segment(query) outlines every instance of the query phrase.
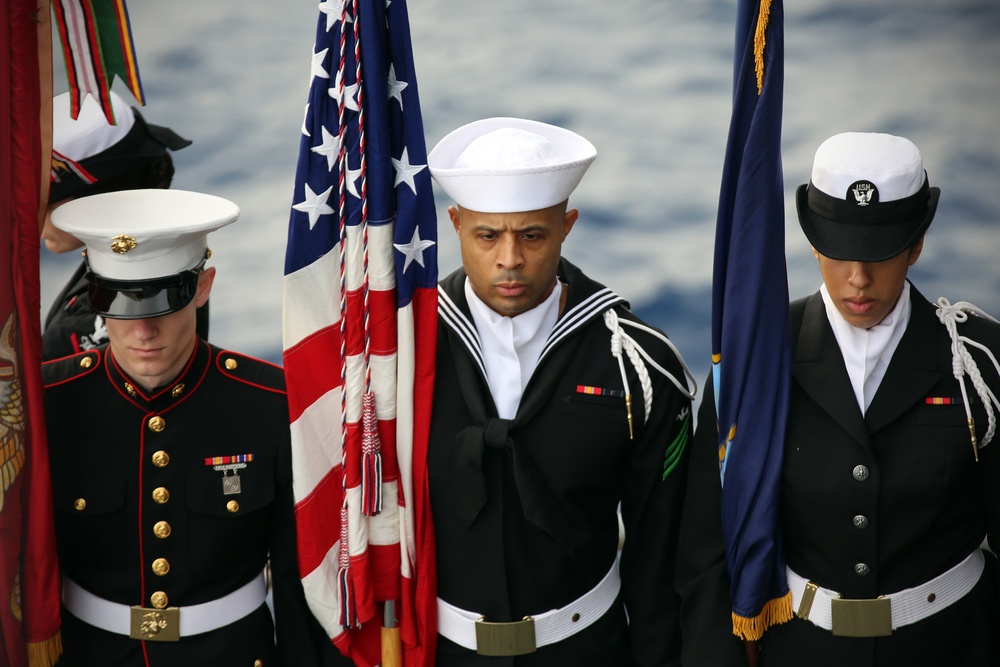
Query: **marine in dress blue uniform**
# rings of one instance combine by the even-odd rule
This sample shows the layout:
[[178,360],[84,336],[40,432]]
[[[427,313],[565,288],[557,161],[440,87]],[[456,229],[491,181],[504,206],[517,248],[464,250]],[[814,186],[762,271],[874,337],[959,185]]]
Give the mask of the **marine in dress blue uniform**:
[[[55,211],[52,222],[85,242],[90,302],[107,320],[110,343],[43,365],[58,555],[63,578],[63,655],[59,665],[146,667],[187,665],[256,667],[349,664],[330,644],[305,604],[296,562],[288,414],[281,368],[207,343],[195,335],[195,308],[208,297],[215,270],[207,266],[207,233],[235,220],[239,209],[230,201],[209,195],[175,190],[129,190],[73,200]],[[266,604],[268,562],[274,615]]]

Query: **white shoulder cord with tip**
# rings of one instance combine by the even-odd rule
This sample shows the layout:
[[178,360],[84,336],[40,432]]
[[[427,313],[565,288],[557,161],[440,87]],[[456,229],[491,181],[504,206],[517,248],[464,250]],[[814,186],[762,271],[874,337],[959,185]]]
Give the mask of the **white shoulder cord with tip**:
[[[951,339],[953,375],[958,380],[961,390],[976,460],[978,460],[978,449],[986,447],[995,435],[997,418],[995,409],[1000,411],[1000,401],[983,379],[976,363],[965,345],[971,345],[987,354],[1000,375],[1000,364],[990,349],[979,343],[957,333],[957,324],[968,320],[969,312],[994,322],[998,321],[977,307],[967,302],[962,301],[951,304],[948,299],[942,297],[937,300],[937,316],[947,329]],[[987,414],[988,425],[981,444],[977,444],[974,420],[972,416],[964,380],[967,373],[978,395],[982,401]]]
[[[605,324],[612,333],[611,340],[611,353],[618,360],[625,392],[630,438],[634,438],[631,405],[631,393],[626,374],[622,354],[623,350],[635,369],[641,384],[644,403],[644,424],[648,419],[651,411],[653,396],[652,384],[644,360],[671,381],[678,390],[689,399],[693,399],[697,391],[697,382],[674,344],[666,337],[652,328],[627,320],[620,320],[613,309],[609,309],[603,313]],[[674,353],[691,383],[694,390],[690,391],[668,371],[661,366],[630,336],[622,328],[621,323],[645,331],[664,342]]]

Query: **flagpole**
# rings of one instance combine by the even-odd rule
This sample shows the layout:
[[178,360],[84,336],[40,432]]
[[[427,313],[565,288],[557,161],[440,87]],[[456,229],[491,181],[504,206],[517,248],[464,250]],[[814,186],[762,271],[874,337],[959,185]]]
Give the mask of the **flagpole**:
[[381,631],[381,644],[382,652],[381,667],[402,667],[402,643],[395,611],[397,601],[391,600],[384,603],[383,624]]

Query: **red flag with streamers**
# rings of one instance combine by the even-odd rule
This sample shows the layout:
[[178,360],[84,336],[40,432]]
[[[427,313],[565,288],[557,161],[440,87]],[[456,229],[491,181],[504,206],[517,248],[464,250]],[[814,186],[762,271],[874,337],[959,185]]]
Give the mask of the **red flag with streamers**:
[[[55,663],[61,651],[59,637],[60,603],[40,371],[39,209],[43,191],[40,65],[38,4],[33,0],[0,0],[0,88],[9,93],[0,104],[0,667],[49,667]],[[44,175],[48,177],[48,160],[46,155]]]

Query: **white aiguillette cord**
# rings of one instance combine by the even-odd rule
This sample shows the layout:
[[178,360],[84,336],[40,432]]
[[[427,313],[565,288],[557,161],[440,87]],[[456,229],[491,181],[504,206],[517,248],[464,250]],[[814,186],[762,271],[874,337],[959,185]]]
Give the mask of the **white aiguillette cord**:
[[[611,349],[613,356],[619,361],[628,412],[630,439],[633,435],[631,404],[631,394],[625,371],[622,351],[626,353],[637,373],[642,389],[644,404],[644,424],[648,419],[651,411],[653,396],[652,384],[643,359],[672,382],[677,389],[689,399],[694,399],[697,392],[697,382],[676,347],[669,339],[652,328],[627,320],[620,320],[613,309],[609,309],[603,313],[606,327],[612,332],[611,341]],[[663,341],[674,353],[694,389],[690,392],[668,371],[661,366],[630,336],[621,327],[622,323],[644,331]]]
[[[978,449],[988,446],[996,431],[996,410],[1000,410],[1000,402],[983,378],[976,363],[965,345],[970,345],[982,351],[992,362],[999,375],[1000,364],[992,351],[983,345],[958,333],[957,324],[967,321],[970,313],[996,323],[1000,322],[972,304],[962,301],[951,304],[948,299],[941,297],[936,301],[938,318],[945,325],[951,338],[953,375],[959,382],[975,457],[978,462]],[[967,374],[986,409],[988,424],[981,444],[977,444],[974,420],[972,416],[964,380]]]

